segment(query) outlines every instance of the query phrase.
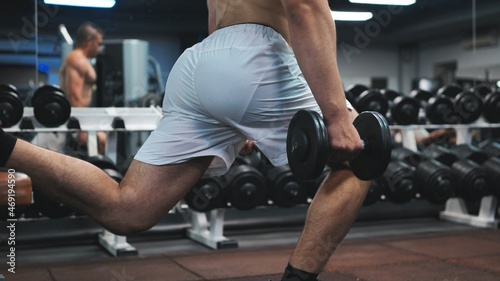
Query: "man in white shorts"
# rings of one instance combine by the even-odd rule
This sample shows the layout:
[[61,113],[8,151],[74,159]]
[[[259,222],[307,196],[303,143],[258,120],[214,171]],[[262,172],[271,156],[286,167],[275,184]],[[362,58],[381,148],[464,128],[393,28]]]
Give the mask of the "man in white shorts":
[[[276,165],[286,165],[286,134],[288,125],[294,113],[301,109],[309,109],[321,112],[327,126],[332,152],[330,156],[330,163],[342,163],[352,158],[361,151],[361,141],[352,123],[356,115],[346,102],[336,61],[336,33],[327,0],[208,0],[210,37],[183,53],[174,67],[168,79],[163,107],[164,115],[158,126],[137,154],[122,182],[118,184],[99,169],[85,162],[34,146],[0,131],[0,165],[27,171],[34,182],[49,195],[80,212],[87,214],[109,230],[121,236],[150,229],[186,194],[203,175],[220,174],[228,170],[246,140],[250,140]],[[305,227],[281,280],[315,280],[338,245],[348,232],[368,191],[369,183],[357,180],[349,169],[331,171],[318,191],[309,209]]]

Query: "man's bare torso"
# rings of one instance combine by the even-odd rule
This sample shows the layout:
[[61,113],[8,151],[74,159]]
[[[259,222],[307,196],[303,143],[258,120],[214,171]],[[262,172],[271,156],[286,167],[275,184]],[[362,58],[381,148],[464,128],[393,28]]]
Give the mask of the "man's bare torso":
[[281,3],[281,0],[208,0],[211,24],[209,24],[210,32],[227,26],[244,23],[253,23],[262,24],[271,27],[277,31],[289,42],[288,27],[284,9]]
[[[88,107],[90,104],[92,99],[93,87],[96,81],[96,74],[94,69],[83,53],[78,50],[73,50],[68,56],[61,67],[60,72],[60,88],[67,94],[70,101],[74,107]],[[71,95],[79,95],[79,97],[74,97]]]

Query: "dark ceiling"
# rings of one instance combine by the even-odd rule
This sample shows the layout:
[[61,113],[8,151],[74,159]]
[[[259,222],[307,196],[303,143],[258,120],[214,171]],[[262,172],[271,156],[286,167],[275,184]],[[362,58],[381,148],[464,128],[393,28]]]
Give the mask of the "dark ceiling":
[[[202,0],[117,0],[116,6],[111,9],[98,9],[48,6],[39,5],[39,31],[41,35],[48,34],[56,34],[58,24],[64,23],[70,31],[74,31],[81,22],[90,20],[95,22],[103,27],[107,34],[195,34],[205,34],[207,26],[207,16],[206,1]],[[380,33],[377,28],[376,19],[366,22],[337,22],[337,27],[339,40],[352,42],[358,29],[363,31],[372,27],[374,41],[396,44],[405,44],[433,40],[450,35],[463,37],[472,36],[473,1],[476,5],[477,27],[479,33],[486,31],[496,31],[500,24],[500,4],[497,0],[417,0],[417,4],[401,8],[398,14],[393,13],[389,22],[379,25]],[[4,40],[12,33],[29,35],[31,31],[30,26],[33,22],[34,0],[12,0],[7,4],[3,3],[0,21],[0,33]],[[330,1],[331,8],[335,10],[358,11],[371,11],[377,14],[388,12],[388,6],[352,4],[347,0]]]

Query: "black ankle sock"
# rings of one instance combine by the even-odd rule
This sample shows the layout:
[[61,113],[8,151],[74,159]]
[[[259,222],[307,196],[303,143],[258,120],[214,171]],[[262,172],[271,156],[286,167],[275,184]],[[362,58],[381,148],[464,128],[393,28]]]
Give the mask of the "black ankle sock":
[[[0,167],[4,167],[7,161],[8,161],[13,150],[17,140],[17,138],[11,135],[6,133],[0,127]],[[0,125],[1,127],[1,122]]]
[[282,281],[317,281],[318,274],[315,274],[303,271],[295,268],[288,264],[288,265],[285,270],[284,274],[282,278]]

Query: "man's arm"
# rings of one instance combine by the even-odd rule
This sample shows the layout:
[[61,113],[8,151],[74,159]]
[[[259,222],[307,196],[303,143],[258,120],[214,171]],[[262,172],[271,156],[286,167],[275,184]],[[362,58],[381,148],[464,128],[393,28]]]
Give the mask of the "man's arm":
[[337,64],[336,39],[336,31],[327,0],[281,0],[287,16],[292,46],[301,70],[321,109],[328,128],[331,146],[334,148],[333,161],[343,161],[351,158],[361,150],[361,142],[357,132],[350,121],[341,80]]

